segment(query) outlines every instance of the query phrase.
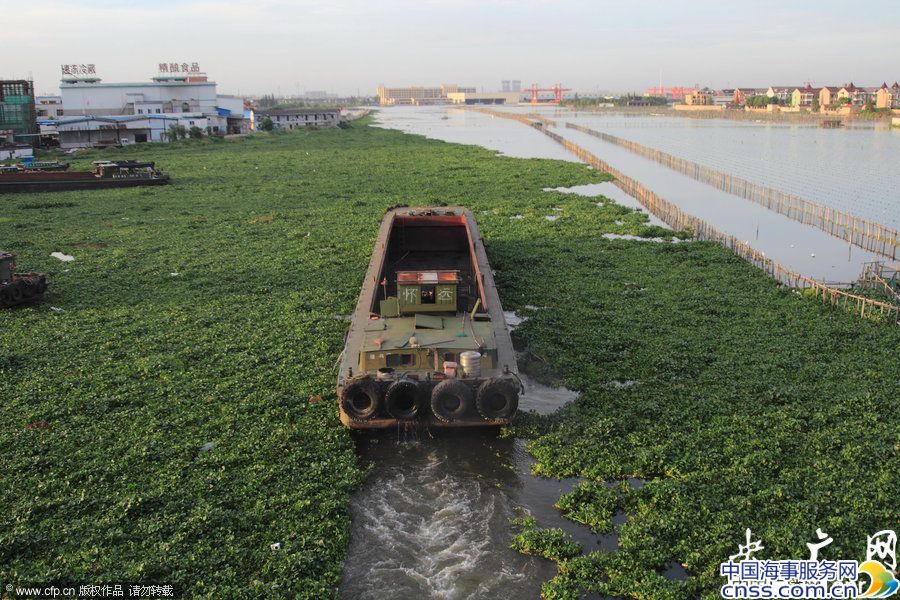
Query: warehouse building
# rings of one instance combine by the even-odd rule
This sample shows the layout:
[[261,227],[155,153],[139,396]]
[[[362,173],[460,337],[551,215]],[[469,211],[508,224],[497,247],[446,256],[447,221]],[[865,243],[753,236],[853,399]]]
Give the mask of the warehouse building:
[[105,83],[93,73],[89,76],[65,76],[60,85],[62,115],[46,115],[51,118],[40,121],[43,128],[55,127],[59,134],[60,146],[66,148],[105,145],[114,140],[124,143],[139,143],[149,141],[168,141],[167,128],[173,124],[185,127],[199,127],[205,134],[216,135],[230,133],[240,133],[245,130],[243,98],[217,94],[217,84],[200,71],[196,64],[180,66],[160,63],[160,73],[147,82]]
[[505,104],[514,105],[519,104],[522,100],[522,92],[502,91],[498,92],[470,93],[462,92],[448,93],[448,99],[453,104],[464,104],[468,105],[483,104]]
[[84,116],[63,117],[49,122],[39,120],[40,125],[52,124],[58,134],[59,146],[64,149],[76,148],[120,146],[148,142],[160,142],[171,141],[170,127],[173,125],[183,127],[186,132],[193,127],[197,127],[205,132],[209,126],[209,120],[201,113],[182,113],[177,115],[167,114]]
[[271,119],[274,129],[290,129],[310,127],[334,127],[340,122],[340,108],[299,108],[297,109],[279,109],[256,111],[255,120],[257,129],[265,118]]

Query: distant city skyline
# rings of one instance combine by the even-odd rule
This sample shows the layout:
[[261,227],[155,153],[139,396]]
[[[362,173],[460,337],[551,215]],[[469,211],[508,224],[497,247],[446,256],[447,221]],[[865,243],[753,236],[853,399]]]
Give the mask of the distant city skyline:
[[37,93],[58,93],[61,64],[96,64],[97,75],[107,82],[149,80],[162,62],[198,63],[223,93],[301,95],[309,91],[372,96],[379,84],[398,86],[456,83],[490,91],[500,90],[502,80],[521,80],[523,88],[534,82],[547,86],[559,82],[580,92],[598,91],[639,92],[655,86],[764,87],[772,85],[839,85],[850,81],[869,87],[900,79],[900,3],[876,0],[862,5],[835,0],[759,1],[696,0],[686,3],[646,0],[623,2],[576,0],[445,0],[364,2],[360,0],[272,0],[226,5],[205,0],[161,0],[151,5],[138,5],[122,0],[43,1],[31,4],[0,0],[5,19],[4,52],[0,54],[0,78],[34,78]]

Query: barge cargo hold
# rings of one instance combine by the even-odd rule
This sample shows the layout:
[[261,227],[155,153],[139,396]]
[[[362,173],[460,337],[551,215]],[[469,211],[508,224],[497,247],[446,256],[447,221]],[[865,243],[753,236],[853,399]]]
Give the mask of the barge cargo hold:
[[338,403],[342,424],[355,429],[386,428],[402,423],[420,423],[435,427],[494,426],[508,424],[517,411],[521,382],[517,373],[516,358],[491,271],[475,219],[467,208],[405,208],[389,209],[382,223],[340,361],[337,384]]
[[154,162],[120,161],[94,161],[94,171],[44,171],[4,172],[0,173],[0,193],[33,192],[45,192],[90,189],[113,188],[168,184],[169,176],[156,169]]

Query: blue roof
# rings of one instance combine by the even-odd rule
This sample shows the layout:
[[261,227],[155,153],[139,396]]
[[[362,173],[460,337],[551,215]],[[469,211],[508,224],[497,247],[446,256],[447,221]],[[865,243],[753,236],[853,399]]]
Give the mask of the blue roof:
[[227,117],[231,116],[231,110],[226,108],[216,107],[216,109],[218,116],[223,117]]
[[101,115],[97,116],[93,115],[65,117],[58,119],[49,119],[38,121],[38,124],[47,125],[62,125],[83,122],[96,121],[120,123],[146,119],[173,120],[177,120],[181,118],[204,118],[203,114],[199,117],[189,116],[181,116],[181,114],[165,113],[157,114],[117,115]]

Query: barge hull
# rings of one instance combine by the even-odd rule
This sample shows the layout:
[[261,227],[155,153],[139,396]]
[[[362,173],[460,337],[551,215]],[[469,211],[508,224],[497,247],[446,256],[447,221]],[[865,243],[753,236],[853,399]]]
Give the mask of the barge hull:
[[[516,358],[485,249],[475,218],[468,209],[457,207],[411,208],[403,207],[388,210],[381,224],[359,298],[348,331],[344,351],[340,359],[336,392],[340,400],[345,384],[355,375],[359,375],[360,352],[364,347],[367,327],[372,321],[384,283],[384,274],[394,267],[386,264],[391,235],[396,219],[411,218],[427,214],[438,220],[445,216],[454,218],[457,225],[464,223],[478,297],[484,300],[475,306],[489,316],[496,353],[495,365],[498,376],[501,369],[504,377],[518,378]],[[340,420],[347,427],[357,429],[382,429],[406,423],[412,423],[440,428],[477,427],[495,427],[511,423],[512,417],[487,420],[476,414],[453,420],[440,420],[427,409],[418,418],[401,420],[380,415],[364,420],[353,419],[341,408]],[[426,387],[430,390],[437,381],[428,381]]]
[[137,179],[118,179],[106,180],[92,177],[91,180],[71,180],[49,181],[15,182],[0,181],[0,193],[25,193],[48,192],[131,187],[141,186],[164,185],[169,183],[169,177],[165,176],[159,178]]

